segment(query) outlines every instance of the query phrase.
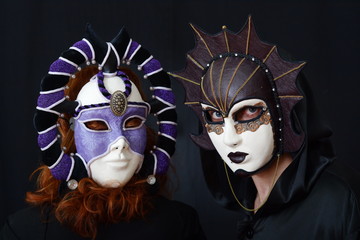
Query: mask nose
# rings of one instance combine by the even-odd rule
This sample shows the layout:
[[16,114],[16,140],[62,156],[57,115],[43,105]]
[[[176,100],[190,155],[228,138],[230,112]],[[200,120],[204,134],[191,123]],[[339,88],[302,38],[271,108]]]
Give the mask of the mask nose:
[[122,151],[128,149],[129,147],[129,145],[127,141],[125,140],[127,139],[121,138],[119,139],[114,143],[111,145],[111,150],[118,150]]
[[236,132],[235,125],[234,121],[230,120],[229,118],[225,118],[224,121],[224,127],[223,140],[224,144],[230,147],[234,147],[238,146],[241,142],[242,141],[242,137],[241,134],[237,134]]

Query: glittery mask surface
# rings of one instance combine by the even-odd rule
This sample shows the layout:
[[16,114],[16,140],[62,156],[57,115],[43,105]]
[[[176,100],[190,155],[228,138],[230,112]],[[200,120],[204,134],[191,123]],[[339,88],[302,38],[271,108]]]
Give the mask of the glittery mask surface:
[[[125,137],[133,151],[143,156],[146,144],[146,128],[144,123],[134,128],[125,129],[125,122],[129,119],[136,117],[145,121],[147,115],[148,109],[145,105],[129,104],[125,113],[121,116],[114,115],[109,106],[104,107],[87,109],[80,112],[75,121],[74,131],[75,143],[78,152],[84,159],[88,163],[92,160],[107,153],[109,150],[109,146],[121,136]],[[92,130],[86,127],[85,123],[90,121],[102,121],[106,123],[109,129],[100,131]]]

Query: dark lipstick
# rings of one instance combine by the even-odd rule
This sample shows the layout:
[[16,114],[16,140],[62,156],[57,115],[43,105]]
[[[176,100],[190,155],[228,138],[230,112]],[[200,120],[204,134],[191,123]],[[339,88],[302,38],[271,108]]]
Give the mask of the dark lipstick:
[[243,152],[232,152],[228,154],[229,159],[234,163],[242,163],[245,159],[248,154]]

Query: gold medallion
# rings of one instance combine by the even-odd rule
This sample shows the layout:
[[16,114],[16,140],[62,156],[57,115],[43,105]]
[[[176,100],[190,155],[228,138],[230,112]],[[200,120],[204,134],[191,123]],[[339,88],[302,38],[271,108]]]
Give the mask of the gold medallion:
[[120,116],[124,114],[126,110],[127,106],[127,99],[123,92],[119,90],[113,93],[110,100],[110,106],[112,111],[116,116]]

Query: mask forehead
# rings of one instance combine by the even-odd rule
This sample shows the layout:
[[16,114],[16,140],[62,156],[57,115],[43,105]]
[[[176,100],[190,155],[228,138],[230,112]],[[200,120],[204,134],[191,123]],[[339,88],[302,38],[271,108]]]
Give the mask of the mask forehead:
[[[110,95],[117,91],[126,92],[126,86],[122,78],[118,76],[109,75],[108,77],[106,74],[99,86],[99,74],[93,76],[88,83],[85,84],[80,91],[77,97],[77,101],[78,101],[83,105],[89,105],[100,104],[110,102],[110,100],[104,96],[103,91],[107,91]],[[129,80],[131,87],[131,91],[127,99],[130,102],[144,102],[139,91],[135,85]]]
[[215,106],[223,112],[228,112],[235,102],[238,102],[244,99],[253,98],[260,98],[273,105],[275,105],[274,97],[269,80],[264,71],[259,65],[245,58],[235,57],[226,57],[212,62],[202,80],[202,85],[204,100],[208,103]]
[[129,103],[127,106],[126,112],[121,116],[117,116],[112,113],[110,107],[108,106],[100,107],[96,107],[82,110],[79,114],[75,119],[75,120],[82,121],[88,120],[94,118],[101,118],[109,122],[118,122],[129,116],[136,115],[138,115],[144,118],[146,118],[148,113],[148,106],[145,104],[138,103],[134,102],[135,103]]

